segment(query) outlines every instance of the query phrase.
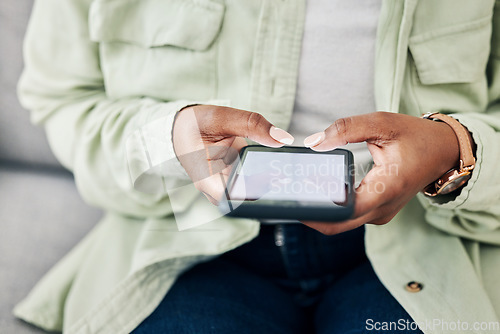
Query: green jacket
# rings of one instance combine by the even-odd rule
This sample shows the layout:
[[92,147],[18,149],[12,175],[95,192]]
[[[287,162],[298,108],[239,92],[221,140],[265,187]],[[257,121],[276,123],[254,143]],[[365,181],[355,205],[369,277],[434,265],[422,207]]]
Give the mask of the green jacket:
[[[25,44],[26,67],[18,89],[22,104],[32,112],[32,121],[45,127],[52,149],[63,165],[73,171],[80,193],[88,203],[103,208],[108,213],[95,229],[41,280],[28,297],[14,309],[17,316],[46,329],[74,333],[128,333],[155,309],[179,274],[192,266],[245,243],[259,234],[258,221],[218,217],[218,210],[185,183],[187,177],[173,155],[170,133],[175,112],[192,103],[222,104],[259,112],[276,125],[287,129],[293,108],[306,0],[227,0],[36,0]],[[384,0],[380,16],[376,52],[375,92],[377,109],[419,116],[432,110],[453,113],[472,133],[477,146],[477,164],[471,180],[456,199],[442,204],[417,196],[386,226],[366,226],[366,251],[380,280],[418,323],[466,321],[472,327],[476,321],[498,322],[500,314],[500,174],[496,169],[500,159],[500,104],[494,104],[500,97],[500,10],[494,10],[495,0]],[[168,185],[177,192],[166,194],[163,190],[148,194],[140,191],[143,184]],[[179,230],[175,218],[188,222],[212,221],[184,232]],[[416,294],[404,289],[409,281],[420,281],[425,287]],[[446,333],[440,328],[423,328],[425,333]],[[474,333],[486,332],[475,328]]]

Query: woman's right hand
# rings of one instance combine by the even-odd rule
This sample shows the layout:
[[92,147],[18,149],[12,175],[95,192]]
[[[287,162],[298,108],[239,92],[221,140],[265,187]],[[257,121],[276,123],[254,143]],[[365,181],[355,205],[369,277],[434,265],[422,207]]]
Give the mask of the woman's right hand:
[[240,149],[247,145],[245,137],[262,145],[273,147],[293,144],[293,137],[285,131],[275,127],[261,115],[257,113],[226,107],[207,105],[197,105],[184,108],[179,112],[174,123],[173,132],[173,144],[176,155],[197,189],[203,193],[213,204],[217,204],[224,192],[225,185],[231,168],[231,164],[237,156]]

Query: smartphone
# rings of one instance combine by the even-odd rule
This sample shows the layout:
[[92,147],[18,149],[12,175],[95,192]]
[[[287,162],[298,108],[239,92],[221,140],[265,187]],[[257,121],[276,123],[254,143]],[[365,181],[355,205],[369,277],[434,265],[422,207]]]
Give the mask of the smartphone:
[[224,196],[219,202],[219,210],[227,216],[236,217],[257,218],[261,220],[280,220],[343,221],[353,216],[355,196],[353,188],[354,180],[354,164],[352,152],[344,149],[337,149],[326,152],[316,152],[306,147],[292,147],[272,148],[255,145],[251,145],[242,149],[228,179]]

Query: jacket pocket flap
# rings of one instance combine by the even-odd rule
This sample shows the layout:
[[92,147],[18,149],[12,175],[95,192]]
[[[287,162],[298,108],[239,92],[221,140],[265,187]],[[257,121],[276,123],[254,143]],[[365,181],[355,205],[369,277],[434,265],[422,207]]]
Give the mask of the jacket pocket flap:
[[491,33],[491,16],[456,26],[448,27],[438,30],[411,37],[409,43],[409,47],[416,66],[419,78],[422,84],[466,83],[475,81],[484,75],[484,70],[489,57]]
[[90,39],[97,42],[126,42],[135,44],[145,47],[153,47],[169,45],[199,51],[207,49],[212,43],[218,34],[221,26],[224,13],[224,4],[210,0],[96,0],[91,5],[89,17]]

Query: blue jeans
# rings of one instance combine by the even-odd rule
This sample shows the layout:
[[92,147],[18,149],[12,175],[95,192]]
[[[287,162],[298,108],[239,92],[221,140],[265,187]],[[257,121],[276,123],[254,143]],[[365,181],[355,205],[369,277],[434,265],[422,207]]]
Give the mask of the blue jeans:
[[[133,333],[173,333],[177,334],[214,333],[220,334],[231,333],[245,334],[262,333],[290,334],[297,333],[393,333],[389,331],[369,330],[374,322],[412,322],[411,318],[379,281],[366,257],[364,249],[364,227],[334,236],[325,236],[301,224],[281,224],[277,225],[263,225],[259,236],[252,241],[209,262],[197,265],[180,277],[155,311],[138,326]],[[417,330],[408,330],[403,333],[422,333]]]

